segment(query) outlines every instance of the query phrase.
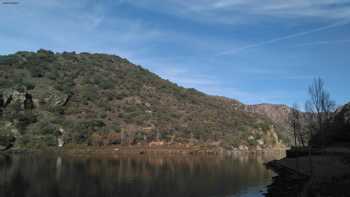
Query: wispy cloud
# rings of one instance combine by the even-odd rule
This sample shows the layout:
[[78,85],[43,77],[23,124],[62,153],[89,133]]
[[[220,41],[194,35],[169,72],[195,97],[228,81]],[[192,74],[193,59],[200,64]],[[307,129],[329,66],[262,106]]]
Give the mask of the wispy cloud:
[[314,46],[323,45],[340,44],[345,44],[350,43],[350,39],[345,39],[347,40],[332,40],[320,41],[308,42],[294,45],[296,46],[294,47],[301,47]]
[[272,44],[283,41],[299,37],[307,35],[314,33],[323,31],[341,26],[348,25],[350,22],[350,20],[344,20],[346,21],[342,21],[325,26],[324,26],[306,31],[296,33],[285,36],[275,38],[268,40],[263,41],[248,45],[242,47],[224,51],[216,55],[218,56],[227,55],[231,55],[236,54],[245,50],[246,50]]
[[281,69],[282,68],[257,68],[251,67],[249,68],[244,68],[239,71],[240,73],[251,76],[255,79],[264,80],[279,80],[277,81],[284,80],[307,80],[312,79],[315,77],[311,74],[301,73],[294,70],[289,69],[285,68]]
[[210,0],[189,0],[185,1],[177,0],[140,0],[136,1],[128,0],[123,1],[137,6],[148,7],[149,5],[160,8],[159,10],[166,13],[201,21],[212,22],[218,22],[230,24],[239,23],[250,21],[258,20],[256,17],[251,20],[252,16],[267,17],[290,18],[302,18],[309,17],[322,19],[339,20],[347,18],[350,18],[350,2],[346,0],[288,0],[283,1],[279,0],[218,0],[214,1]]

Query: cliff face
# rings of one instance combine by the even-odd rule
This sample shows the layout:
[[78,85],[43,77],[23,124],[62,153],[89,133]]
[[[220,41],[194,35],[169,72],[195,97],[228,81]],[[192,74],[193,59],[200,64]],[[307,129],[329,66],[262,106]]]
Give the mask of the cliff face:
[[247,112],[259,114],[267,117],[275,123],[278,127],[281,132],[280,133],[285,139],[289,139],[285,141],[290,141],[291,139],[291,134],[289,122],[290,112],[291,114],[291,108],[285,105],[265,104],[258,104],[256,105],[247,105],[243,107],[243,110]]
[[153,141],[162,141],[166,143],[197,143],[214,144],[230,148],[237,147],[245,147],[261,148],[272,147],[281,143],[281,133],[275,122],[279,114],[261,113],[266,108],[260,107],[255,110],[248,106],[246,111],[243,104],[238,101],[221,97],[209,96],[194,89],[186,89],[161,78],[145,69],[117,56],[101,54],[75,53],[54,53],[43,49],[36,52],[20,52],[6,56],[0,56],[0,110],[1,114],[0,127],[9,126],[13,127],[11,134],[16,137],[18,146],[57,146],[57,139],[64,139],[64,143],[99,145],[149,143]]
[[292,109],[285,105],[281,105],[265,104],[259,104],[255,105],[249,105],[245,106],[245,110],[248,112],[256,113],[267,116],[269,118],[276,123],[287,126],[288,124],[288,118],[291,111],[291,110]]

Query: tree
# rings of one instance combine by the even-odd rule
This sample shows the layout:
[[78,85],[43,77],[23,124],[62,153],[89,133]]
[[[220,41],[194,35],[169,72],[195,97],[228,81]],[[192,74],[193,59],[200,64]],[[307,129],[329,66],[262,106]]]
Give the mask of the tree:
[[301,117],[299,109],[299,106],[295,103],[292,108],[290,114],[289,118],[289,122],[293,132],[294,138],[294,143],[296,147],[297,145],[298,140],[302,145],[303,147],[305,146],[304,142],[304,138],[301,129]]
[[311,134],[310,138],[314,135],[313,130],[320,134],[321,138],[321,144],[324,145],[325,141],[325,131],[329,125],[330,117],[331,113],[334,111],[335,107],[335,102],[331,100],[329,92],[325,89],[324,80],[320,78],[316,78],[313,82],[309,87],[308,92],[309,92],[310,100],[307,101],[305,107],[310,116],[309,120],[312,121],[310,124],[313,125],[313,129],[310,130]]

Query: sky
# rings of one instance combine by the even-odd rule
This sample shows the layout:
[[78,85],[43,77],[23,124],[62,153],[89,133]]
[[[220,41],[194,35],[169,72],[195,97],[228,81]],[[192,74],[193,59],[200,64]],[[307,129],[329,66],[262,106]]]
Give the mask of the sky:
[[332,97],[339,106],[350,101],[349,85],[350,81],[350,0],[73,0],[0,0],[0,54],[9,54],[18,51],[35,51],[42,48],[58,52],[68,51],[106,53],[118,55],[146,68],[162,77],[187,88],[195,88],[208,94],[229,97],[247,104],[270,103],[291,105],[297,103],[302,106],[308,98],[307,89],[315,77],[323,78]]

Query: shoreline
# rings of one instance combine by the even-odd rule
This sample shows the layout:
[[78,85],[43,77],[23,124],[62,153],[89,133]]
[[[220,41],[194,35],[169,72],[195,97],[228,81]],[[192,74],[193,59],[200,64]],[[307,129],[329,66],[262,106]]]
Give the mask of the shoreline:
[[278,148],[273,148],[258,150],[230,150],[215,146],[202,146],[198,145],[188,146],[178,146],[174,145],[154,146],[141,145],[127,146],[120,145],[110,146],[104,146],[98,147],[82,145],[68,145],[62,148],[56,147],[48,147],[41,149],[12,149],[3,153],[12,153],[16,154],[25,153],[52,153],[72,155],[88,155],[86,156],[103,155],[107,156],[111,155],[165,155],[163,156],[170,155],[228,155],[251,154],[277,154],[281,155],[280,158],[286,155],[285,154],[286,149]]
[[335,155],[331,154],[333,152],[333,148],[329,150],[316,150],[317,154],[312,155],[309,157],[304,155],[298,156],[288,157],[278,160],[271,161],[265,164],[265,166],[275,172],[279,176],[273,177],[273,183],[266,188],[268,188],[267,197],[278,197],[282,196],[287,197],[296,197],[294,196],[303,197],[311,196],[328,197],[341,197],[350,196],[350,191],[348,191],[348,187],[350,184],[350,155],[348,150],[343,152],[339,151],[335,151],[339,154]]

